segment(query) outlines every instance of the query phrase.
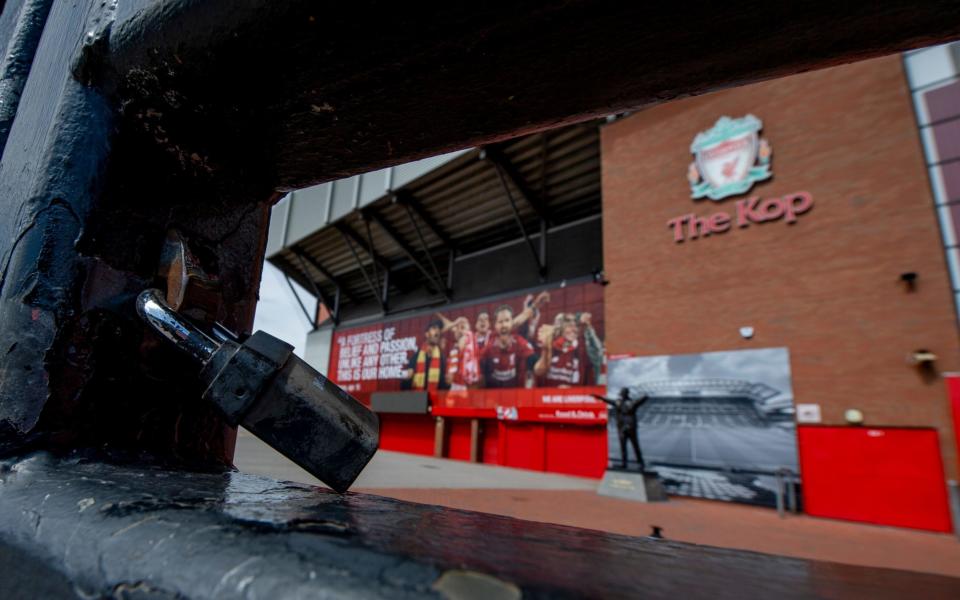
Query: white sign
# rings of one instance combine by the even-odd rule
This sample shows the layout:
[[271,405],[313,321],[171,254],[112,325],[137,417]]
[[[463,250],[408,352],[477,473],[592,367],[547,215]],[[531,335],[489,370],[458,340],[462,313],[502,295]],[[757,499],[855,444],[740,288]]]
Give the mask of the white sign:
[[798,403],[796,406],[796,418],[798,423],[820,423],[822,419],[821,414],[821,408],[819,404],[808,404]]
[[337,381],[342,385],[349,382],[370,381],[389,379],[404,379],[405,375],[408,352],[417,350],[417,341],[415,336],[397,338],[395,327],[388,327],[383,329],[363,332],[338,337],[339,351],[337,369]]

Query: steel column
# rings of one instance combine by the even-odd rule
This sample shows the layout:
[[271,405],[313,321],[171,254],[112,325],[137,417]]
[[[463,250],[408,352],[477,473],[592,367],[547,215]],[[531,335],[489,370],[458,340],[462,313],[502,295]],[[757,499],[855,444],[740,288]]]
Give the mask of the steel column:
[[[333,307],[329,299],[319,286],[310,275],[305,261],[302,255],[296,254],[300,264],[302,272],[309,283],[314,293],[315,298],[326,307],[332,317],[333,313]],[[314,330],[318,327],[316,311],[313,317],[308,317],[312,324]],[[297,298],[299,302],[299,296]]]
[[293,295],[306,318],[310,322],[312,330],[316,330],[317,326],[316,317],[316,310],[312,316],[308,310],[307,310],[295,288],[289,275],[283,275],[289,289]]
[[[368,245],[365,248],[369,256],[376,257],[376,255],[369,220],[361,212],[361,218],[364,225]],[[375,258],[372,262],[373,275],[372,280],[379,283],[379,276],[377,268],[377,261]],[[381,300],[381,305],[384,306],[384,311],[386,306],[385,300]],[[386,293],[381,291],[381,296],[385,297]],[[389,273],[389,268],[384,269],[385,273]]]

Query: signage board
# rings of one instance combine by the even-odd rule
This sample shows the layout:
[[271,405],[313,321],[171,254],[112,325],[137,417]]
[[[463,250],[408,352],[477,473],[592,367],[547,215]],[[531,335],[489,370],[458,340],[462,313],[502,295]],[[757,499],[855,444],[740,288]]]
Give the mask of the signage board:
[[[763,125],[761,120],[751,113],[739,118],[721,116],[712,127],[697,134],[689,148],[695,159],[688,165],[687,176],[693,200],[707,198],[714,201],[745,194],[757,183],[772,178],[772,150],[768,141],[759,135]],[[676,243],[708,237],[768,222],[781,221],[790,226],[813,207],[813,196],[807,191],[797,191],[778,197],[753,196],[736,202],[732,210],[720,210],[704,216],[692,212],[669,219],[667,224]]]
[[558,286],[529,293],[517,294],[360,326],[339,328],[333,335],[329,374],[336,383],[362,399],[374,391],[423,390],[444,398],[447,405],[459,396],[467,398],[472,390],[484,390],[586,388],[603,384],[604,346],[603,287],[591,282]]

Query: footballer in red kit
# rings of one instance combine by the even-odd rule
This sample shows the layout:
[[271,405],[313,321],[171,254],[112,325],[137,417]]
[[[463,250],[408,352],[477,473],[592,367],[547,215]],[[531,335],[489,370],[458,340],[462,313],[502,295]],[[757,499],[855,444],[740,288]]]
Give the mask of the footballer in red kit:
[[589,313],[580,314],[560,313],[556,317],[553,325],[543,325],[538,332],[538,341],[542,351],[534,367],[538,387],[566,387],[594,385],[596,380],[593,365],[588,352],[587,344],[581,333],[581,327],[592,333]]
[[475,334],[470,331],[470,325],[467,317],[459,317],[454,320],[450,319],[438,312],[436,316],[443,324],[443,333],[452,332],[454,341],[448,353],[447,357],[445,379],[451,391],[463,391],[470,387],[474,387],[480,380],[479,363],[479,351],[477,347]]
[[488,341],[492,335],[490,323],[490,318],[488,312],[480,312],[477,317],[475,325],[475,333],[477,347],[481,351],[484,349]]
[[512,309],[505,305],[497,308],[495,324],[496,336],[488,341],[482,353],[481,368],[483,373],[485,388],[521,388],[526,386],[527,361],[535,352],[527,340],[513,333],[514,325],[514,317]]

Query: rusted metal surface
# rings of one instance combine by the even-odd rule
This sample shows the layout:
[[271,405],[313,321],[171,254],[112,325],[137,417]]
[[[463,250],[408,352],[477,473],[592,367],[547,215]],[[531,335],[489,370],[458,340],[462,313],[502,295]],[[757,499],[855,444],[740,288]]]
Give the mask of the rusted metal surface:
[[183,233],[204,270],[221,281],[221,308],[215,319],[240,332],[248,328],[252,318],[271,193],[267,187],[244,197],[216,195],[208,181],[193,180],[143,140],[134,141],[118,123],[119,107],[113,100],[85,85],[84,65],[101,51],[114,16],[115,2],[54,2],[0,164],[0,403],[0,450],[9,451],[29,446],[65,449],[80,446],[109,446],[142,456],[156,456],[189,464],[229,464],[234,434],[213,409],[195,401],[202,392],[194,365],[146,335],[132,308],[137,292],[161,281],[156,274],[167,231],[174,228]]
[[770,3],[756,0],[694,9],[684,3],[644,3],[586,0],[437,4],[351,2],[321,5],[309,0],[206,0],[142,0],[121,6],[99,72],[102,85],[115,87],[120,97],[154,111],[140,119],[147,127],[163,126],[169,151],[198,158],[197,165],[217,171],[225,165],[244,164],[270,178],[277,189],[289,189],[426,156],[736,84],[867,58],[960,36],[960,7],[949,1],[861,3],[845,2]]
[[0,148],[4,147],[19,106],[20,99],[47,16],[54,0],[8,0],[0,4],[0,47],[6,48],[0,64]]
[[210,324],[215,315],[220,313],[221,296],[219,280],[207,274],[189,248],[188,243],[177,230],[169,230],[161,252],[158,276],[164,280],[166,285],[166,302],[174,310]]
[[0,539],[30,549],[52,575],[70,581],[76,595],[118,597],[123,590],[140,589],[147,597],[288,598],[325,597],[349,598],[466,597],[450,591],[460,579],[473,593],[485,589],[507,594],[518,590],[526,599],[543,597],[752,598],[951,598],[960,597],[960,580],[941,576],[827,563],[679,543],[661,539],[638,538],[411,503],[362,494],[343,495],[301,484],[283,483],[239,473],[207,474],[104,464],[81,457],[59,460],[43,453],[3,463],[0,490]]

